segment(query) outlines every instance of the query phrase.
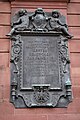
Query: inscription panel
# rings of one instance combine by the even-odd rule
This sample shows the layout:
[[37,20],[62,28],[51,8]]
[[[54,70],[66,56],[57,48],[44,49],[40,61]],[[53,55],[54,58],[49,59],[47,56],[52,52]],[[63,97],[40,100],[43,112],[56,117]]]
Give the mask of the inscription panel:
[[59,88],[61,87],[59,75],[60,75],[59,72],[59,61],[58,59],[59,57],[58,44],[57,44],[59,37],[56,37],[56,35],[53,39],[53,36],[26,36],[28,37],[22,36],[23,44],[23,73],[23,85],[22,85],[24,88],[29,87],[29,88],[32,87],[32,84],[50,84],[52,88]]

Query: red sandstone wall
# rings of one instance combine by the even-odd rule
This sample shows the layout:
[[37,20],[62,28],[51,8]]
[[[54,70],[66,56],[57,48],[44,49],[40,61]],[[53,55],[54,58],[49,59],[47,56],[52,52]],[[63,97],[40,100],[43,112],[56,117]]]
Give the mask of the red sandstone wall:
[[[23,2],[23,4],[20,3],[18,6],[17,2],[11,4],[8,2],[0,2],[0,120],[80,120],[80,0],[71,0],[71,1],[68,5],[64,4],[57,3],[56,5],[51,3],[36,3],[30,5],[31,4],[26,3],[26,6]],[[9,102],[10,86],[10,64],[9,60],[10,52],[10,42],[8,38],[5,35],[9,32],[10,28],[10,17],[11,11],[13,12],[21,8],[22,7],[23,9],[23,7],[29,10],[33,10],[38,7],[42,7],[45,8],[46,11],[51,11],[54,7],[54,9],[58,9],[65,15],[66,15],[69,27],[70,32],[74,35],[74,39],[69,42],[70,55],[71,63],[71,74],[72,84],[73,94],[74,98],[72,103],[70,104],[69,104],[68,108],[41,108],[15,109],[13,105]]]

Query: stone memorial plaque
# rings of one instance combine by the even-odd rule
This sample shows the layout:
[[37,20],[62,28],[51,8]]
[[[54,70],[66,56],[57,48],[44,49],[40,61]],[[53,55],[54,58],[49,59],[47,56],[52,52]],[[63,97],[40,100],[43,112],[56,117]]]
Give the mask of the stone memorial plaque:
[[45,13],[42,8],[38,8],[34,13],[28,13],[27,10],[21,9],[18,13],[14,15],[14,19],[12,21],[12,28],[9,34],[7,35],[11,37],[12,42],[11,53],[11,58],[10,63],[11,61],[11,90],[10,99],[13,104],[14,104],[16,108],[35,107],[65,107],[71,102],[72,98],[71,86],[70,75],[70,70],[69,66],[70,62],[68,52],[68,47],[67,43],[68,39],[72,38],[72,37],[68,31],[68,27],[65,21],[65,17],[55,10],[50,13]]

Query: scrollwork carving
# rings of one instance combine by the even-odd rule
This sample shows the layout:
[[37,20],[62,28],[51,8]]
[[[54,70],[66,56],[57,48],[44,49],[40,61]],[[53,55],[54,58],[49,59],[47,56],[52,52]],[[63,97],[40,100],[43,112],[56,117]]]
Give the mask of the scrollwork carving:
[[13,41],[14,41],[12,45],[11,57],[10,62],[14,64],[15,66],[14,74],[15,72],[18,76],[19,74],[18,62],[19,60],[19,55],[21,48],[20,43],[21,45],[20,36],[18,35],[16,36],[15,36],[11,38],[12,40]]

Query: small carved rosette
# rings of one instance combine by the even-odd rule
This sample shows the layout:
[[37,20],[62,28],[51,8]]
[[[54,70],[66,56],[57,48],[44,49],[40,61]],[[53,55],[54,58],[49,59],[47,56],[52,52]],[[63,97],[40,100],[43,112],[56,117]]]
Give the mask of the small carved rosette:
[[22,9],[15,14],[12,20],[12,28],[10,32],[9,32],[7,36],[10,36],[11,41],[11,60],[10,58],[11,66],[11,89],[10,100],[14,105],[16,108],[35,107],[67,107],[67,106],[72,100],[71,82],[70,79],[70,61],[68,53],[68,39],[71,39],[73,36],[69,33],[68,29],[68,25],[66,24],[65,17],[58,12],[60,11],[54,10],[50,13],[44,12],[43,8],[39,8],[33,13],[28,13],[26,9]]

